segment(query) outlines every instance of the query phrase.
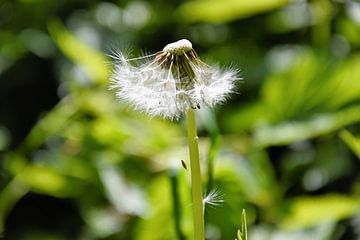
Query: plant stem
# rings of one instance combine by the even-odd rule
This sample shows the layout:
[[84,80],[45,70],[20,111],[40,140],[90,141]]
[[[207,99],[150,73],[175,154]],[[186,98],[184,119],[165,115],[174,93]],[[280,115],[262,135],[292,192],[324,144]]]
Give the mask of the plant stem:
[[202,183],[200,167],[199,156],[198,140],[196,122],[195,114],[194,110],[190,108],[187,112],[187,123],[188,137],[191,168],[191,179],[192,191],[193,209],[194,231],[194,240],[204,240],[205,237],[204,226],[203,199],[202,192]]
[[173,212],[174,218],[175,230],[177,237],[178,240],[184,240],[186,239],[181,229],[181,208],[182,208],[180,199],[179,190],[179,174],[178,170],[170,169],[169,174],[171,185],[173,205]]

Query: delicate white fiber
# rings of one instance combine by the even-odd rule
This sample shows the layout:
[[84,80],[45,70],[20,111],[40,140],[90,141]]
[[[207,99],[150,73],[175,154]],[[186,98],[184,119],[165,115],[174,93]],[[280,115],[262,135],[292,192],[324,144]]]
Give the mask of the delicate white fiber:
[[134,59],[128,59],[121,53],[117,53],[115,57],[116,64],[111,79],[112,83],[111,87],[117,90],[117,97],[129,103],[136,109],[152,116],[159,116],[170,119],[178,119],[189,108],[199,108],[204,105],[212,107],[225,101],[227,95],[231,92],[234,87],[234,82],[239,79],[237,76],[238,72],[232,69],[222,70],[218,67],[210,66],[202,62],[197,56],[196,52],[192,49],[192,45],[190,41],[184,39],[173,43],[166,45],[164,49],[158,53]]
[[217,189],[212,189],[203,199],[204,211],[205,213],[205,207],[208,206],[212,206],[214,207],[222,205],[224,202],[224,197],[221,191]]

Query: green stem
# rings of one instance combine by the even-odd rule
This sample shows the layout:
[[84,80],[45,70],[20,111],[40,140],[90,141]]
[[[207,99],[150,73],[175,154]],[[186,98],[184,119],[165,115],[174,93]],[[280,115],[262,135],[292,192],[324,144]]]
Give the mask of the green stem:
[[181,208],[182,208],[180,199],[179,190],[179,185],[178,181],[179,175],[177,170],[171,169],[170,169],[169,173],[171,184],[172,195],[173,205],[173,212],[174,218],[175,230],[177,237],[178,240],[184,240],[186,239],[181,229]]
[[192,191],[193,209],[194,231],[194,240],[204,240],[205,236],[204,227],[203,200],[202,191],[202,184],[200,166],[199,155],[198,140],[195,114],[194,110],[190,108],[187,112],[187,123],[188,137],[191,168],[191,179]]

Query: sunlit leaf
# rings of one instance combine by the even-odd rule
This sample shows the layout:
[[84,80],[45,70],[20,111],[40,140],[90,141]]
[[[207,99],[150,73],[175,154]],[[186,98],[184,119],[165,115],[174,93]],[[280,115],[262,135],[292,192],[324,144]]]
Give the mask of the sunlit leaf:
[[345,130],[344,130],[340,132],[340,136],[342,139],[349,147],[360,160],[360,137],[352,135],[349,131]]
[[[172,203],[172,199],[170,179],[166,175],[162,175],[152,181],[148,186],[148,191],[150,204],[149,211],[147,216],[139,220],[136,230],[136,239],[147,239],[151,240],[164,239],[177,239],[176,235]],[[182,217],[181,227],[186,236],[192,236],[191,205],[191,200],[189,192],[189,187],[186,181],[185,175],[182,172],[178,180],[179,187],[178,188],[181,206],[180,206]]]
[[67,124],[71,117],[75,114],[77,110],[75,105],[74,105],[69,98],[65,98],[55,106],[51,112],[50,112],[38,122],[38,124],[34,126],[22,145],[20,147],[21,151],[28,151],[36,148],[40,146],[44,143],[48,136],[52,135],[59,131]]
[[265,107],[263,103],[261,102],[256,102],[254,103],[250,103],[245,106],[242,107],[237,111],[227,115],[226,116],[223,120],[223,124],[225,129],[230,132],[235,131],[243,131],[247,129],[254,129],[259,123],[266,122],[268,121],[268,117],[264,114],[266,110],[264,109]]
[[[337,114],[331,113],[345,106],[354,106],[360,98],[360,81],[356,81],[360,78],[360,55],[355,55],[344,61],[340,62],[336,60],[327,60],[308,49],[297,49],[288,68],[271,74],[264,84],[261,93],[261,100],[253,104],[249,104],[234,114],[229,116],[226,122],[230,130],[235,130],[239,131],[247,129],[256,129],[257,134],[263,130],[261,126],[268,125],[278,124],[282,123],[290,130],[296,131],[300,119],[307,125],[309,131],[299,132],[299,139],[305,139],[305,135],[314,136],[320,135],[330,122],[334,122],[333,130],[343,126],[340,122],[344,123],[349,120],[347,124],[358,121],[356,110],[349,117],[346,110],[342,110]],[[321,118],[322,114],[325,116],[336,115],[338,120],[334,121],[329,118]],[[315,129],[310,135],[308,132]],[[324,121],[324,125],[318,121]],[[345,113],[342,118],[342,111]],[[296,127],[291,130],[291,126]]]
[[299,111],[303,108],[304,102],[308,100],[308,96],[307,96],[309,87],[318,71],[319,63],[314,54],[310,51],[304,49],[296,53],[297,54],[290,66],[290,68],[284,71],[270,75],[263,85],[261,92],[261,98],[265,106],[262,110],[267,111],[264,114],[269,116],[269,121],[283,121],[303,113]]
[[353,197],[342,195],[331,194],[331,195],[322,196],[316,197],[300,197],[296,198],[290,203],[289,214],[282,222],[281,224],[284,228],[291,229],[299,229],[308,227],[316,225],[327,222],[335,221],[347,218],[359,212],[360,208],[360,203],[359,199]]
[[326,90],[330,93],[333,92],[333,94],[327,94],[331,95],[323,99],[327,102],[327,107],[331,110],[344,105],[350,102],[355,101],[360,101],[360,55],[354,55],[346,61],[338,65],[337,69],[323,87],[322,89]]
[[346,37],[347,40],[352,44],[356,46],[359,46],[360,44],[360,31],[357,23],[348,18],[342,18],[344,19],[340,19],[337,23],[337,28],[340,34],[341,34]]
[[28,186],[34,191],[36,191],[56,196],[63,197],[68,196],[70,192],[69,191],[68,185],[71,184],[66,178],[66,177],[59,174],[53,170],[45,167],[35,166],[30,166],[22,170],[24,171],[17,176],[18,180],[24,184]]
[[237,234],[237,239],[235,240],[248,240],[247,233],[247,228],[246,213],[245,208],[242,213],[242,218],[241,227],[242,228],[238,229]]
[[[289,70],[281,73],[277,73],[269,77],[265,83],[262,92],[262,98],[268,110],[271,109],[271,119],[278,121],[302,117],[317,112],[333,111],[346,104],[356,100],[360,99],[360,81],[355,80],[360,78],[360,56],[356,55],[343,62],[329,61],[317,56],[314,52],[307,50],[301,50],[295,57]],[[323,61],[327,61],[325,65],[319,64]]]
[[29,164],[27,159],[26,159],[20,155],[13,154],[6,157],[4,165],[9,172],[14,176],[13,180],[15,180],[19,184],[30,191],[51,195],[51,196],[62,197],[77,196],[81,193],[80,189],[86,190],[84,183],[83,183],[78,179],[67,175],[58,171],[50,166],[41,165]]
[[109,67],[108,60],[103,54],[91,47],[82,42],[78,39],[69,31],[63,26],[61,22],[56,20],[51,20],[48,25],[48,28],[50,35],[56,44],[63,53],[71,60],[75,63],[86,69],[91,79],[98,83],[104,83],[108,79],[110,71]]
[[178,11],[180,15],[184,21],[192,22],[199,21],[215,23],[222,23],[250,16],[272,10],[285,5],[288,3],[288,0],[260,0],[256,1],[248,0],[224,0],[226,1],[218,0],[213,0],[209,1],[205,0],[194,0],[186,2],[182,5]]
[[303,140],[332,132],[345,126],[360,121],[360,106],[353,106],[338,112],[332,113],[322,114],[315,116],[309,120],[305,121],[291,121],[275,126],[266,126],[259,128],[255,131],[255,142],[261,146],[283,145]]
[[232,200],[231,196],[235,196],[241,192],[247,200],[260,206],[265,207],[273,204],[279,193],[279,189],[276,188],[277,184],[272,167],[267,157],[266,153],[258,150],[259,151],[251,151],[245,158],[237,157],[236,155],[230,156],[227,155],[219,156],[219,160],[216,165],[215,178],[218,184],[224,185],[225,191],[228,186],[229,188],[228,197]]
[[84,216],[84,220],[86,221],[88,227],[92,234],[98,238],[105,238],[117,233],[123,230],[124,225],[126,221],[127,216],[123,216],[119,214],[118,215],[116,210],[110,207],[106,207],[100,206],[102,207],[87,207],[82,211]]
[[249,240],[255,239],[260,240],[301,240],[307,239],[326,240],[332,239],[333,234],[336,230],[337,223],[332,222],[328,222],[321,224],[319,224],[309,229],[288,230],[282,229],[274,229],[264,224],[257,225],[252,227],[252,230],[250,235]]
[[125,178],[121,173],[119,169],[116,169],[112,164],[106,164],[103,160],[98,166],[100,178],[106,191],[106,194],[108,198],[119,213],[134,215],[143,215],[147,208],[145,198],[143,193],[140,188],[132,184],[127,183]]

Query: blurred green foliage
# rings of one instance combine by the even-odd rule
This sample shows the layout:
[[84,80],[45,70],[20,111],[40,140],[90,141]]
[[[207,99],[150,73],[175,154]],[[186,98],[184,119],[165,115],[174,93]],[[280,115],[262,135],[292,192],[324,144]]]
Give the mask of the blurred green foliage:
[[358,239],[360,235],[360,161],[360,52],[360,5],[358,1],[299,0],[295,1],[204,0],[183,1],[84,1],[6,0],[0,2],[0,148],[1,153],[0,194],[0,231],[4,239],[108,239],[189,239],[192,233],[189,173],[181,164],[188,165],[186,134],[183,121],[170,122],[141,115],[115,99],[114,92],[108,90],[112,64],[109,56],[114,51],[125,51],[136,57],[143,51],[156,52],[168,43],[183,38],[191,39],[202,60],[240,68],[243,79],[227,104],[214,110],[204,109],[198,112],[201,152],[206,190],[218,189],[224,197],[224,204],[216,207],[206,207],[205,214],[208,239],[230,239],[245,237],[236,233],[244,220],[242,212],[246,208],[249,240],[314,239]]

